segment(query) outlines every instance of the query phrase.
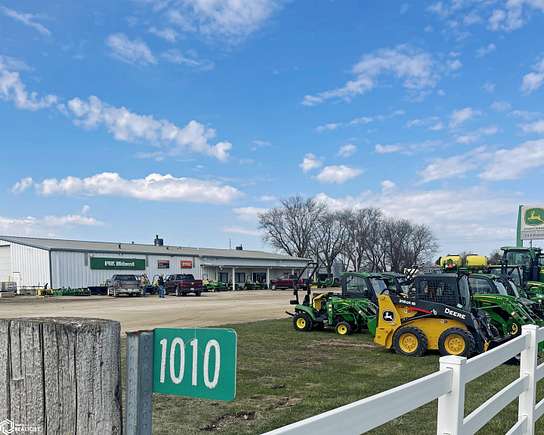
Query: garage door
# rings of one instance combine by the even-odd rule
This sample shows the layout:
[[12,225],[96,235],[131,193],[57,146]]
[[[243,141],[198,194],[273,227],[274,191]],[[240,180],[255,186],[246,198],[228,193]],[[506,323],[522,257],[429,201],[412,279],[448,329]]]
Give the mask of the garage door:
[[10,250],[10,245],[0,246],[0,281],[8,281],[11,273]]

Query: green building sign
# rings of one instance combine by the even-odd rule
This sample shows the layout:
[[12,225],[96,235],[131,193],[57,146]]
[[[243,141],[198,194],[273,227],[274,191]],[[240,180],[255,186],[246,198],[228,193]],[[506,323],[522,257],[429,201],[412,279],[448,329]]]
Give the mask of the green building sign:
[[525,224],[529,226],[539,226],[544,224],[544,209],[540,208],[533,207],[525,210],[524,216]]
[[145,259],[127,258],[113,258],[95,257],[91,257],[90,262],[90,268],[94,270],[145,270]]
[[153,359],[153,392],[163,394],[227,401],[234,400],[236,392],[237,336],[235,331],[231,329],[211,328],[190,328],[184,329],[158,328],[154,330]]

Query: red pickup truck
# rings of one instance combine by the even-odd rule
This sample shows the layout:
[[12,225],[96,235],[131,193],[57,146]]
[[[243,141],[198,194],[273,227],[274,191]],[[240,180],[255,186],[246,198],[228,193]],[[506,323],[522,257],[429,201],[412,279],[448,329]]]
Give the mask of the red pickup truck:
[[[294,284],[297,279],[297,275],[290,275],[287,277],[276,279],[274,279],[270,281],[270,287],[272,290],[281,289],[287,289],[294,288]],[[303,279],[298,280],[299,286],[304,284],[307,280]]]
[[177,296],[184,296],[190,293],[194,293],[196,296],[200,296],[202,291],[204,290],[203,285],[203,281],[195,279],[193,274],[175,274],[167,277],[165,281],[165,289],[168,294],[174,294]]

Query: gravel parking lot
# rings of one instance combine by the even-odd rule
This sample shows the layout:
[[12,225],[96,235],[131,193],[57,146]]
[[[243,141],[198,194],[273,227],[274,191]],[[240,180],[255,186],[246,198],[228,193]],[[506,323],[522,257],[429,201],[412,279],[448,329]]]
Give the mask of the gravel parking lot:
[[121,322],[122,330],[127,331],[160,327],[210,326],[231,323],[243,323],[252,321],[276,319],[286,317],[285,310],[291,310],[288,300],[292,299],[292,291],[241,291],[237,292],[204,293],[199,297],[191,296],[181,297],[169,296],[163,300],[155,296],[148,296],[144,298],[128,297],[113,298],[105,296],[79,297],[18,297],[0,300],[0,318],[17,317],[55,316],[74,317],[91,317],[113,319]]

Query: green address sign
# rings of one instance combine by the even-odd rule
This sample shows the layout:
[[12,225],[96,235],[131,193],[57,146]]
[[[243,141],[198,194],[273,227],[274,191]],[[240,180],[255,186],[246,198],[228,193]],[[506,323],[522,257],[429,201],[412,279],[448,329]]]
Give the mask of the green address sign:
[[157,393],[229,401],[235,399],[236,391],[237,336],[235,331],[230,329],[206,328],[175,329],[169,328],[158,328],[154,330],[153,359],[153,392]]
[[114,258],[94,257],[90,257],[90,268],[94,270],[145,270],[145,259],[129,258]]

